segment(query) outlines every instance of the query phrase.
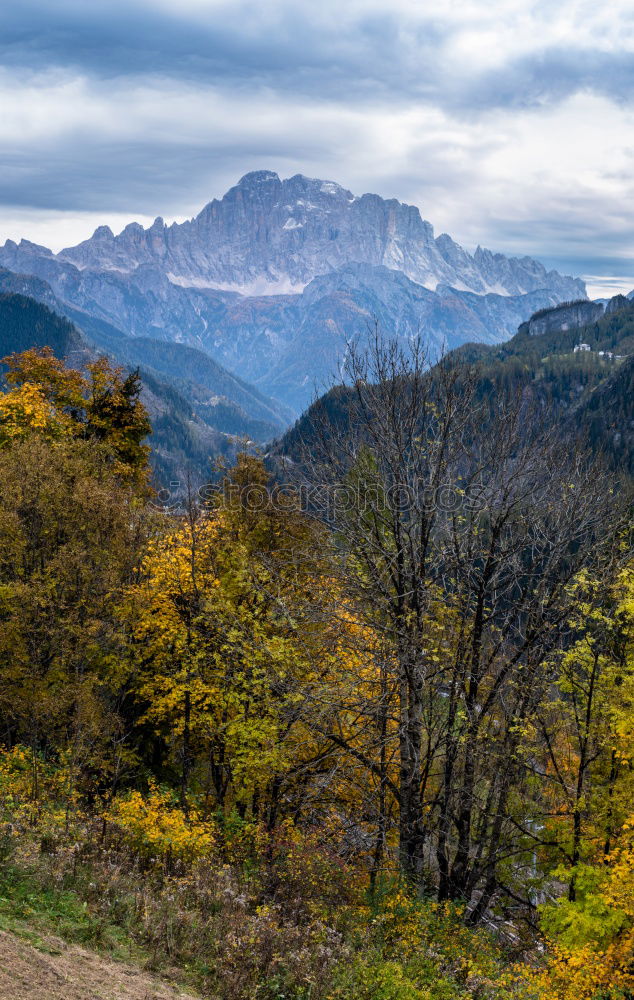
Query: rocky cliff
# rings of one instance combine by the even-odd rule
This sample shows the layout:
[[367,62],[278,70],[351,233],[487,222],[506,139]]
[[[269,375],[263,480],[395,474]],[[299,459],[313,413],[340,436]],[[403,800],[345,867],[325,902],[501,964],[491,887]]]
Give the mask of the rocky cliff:
[[108,227],[100,226],[89,240],[57,254],[27,241],[8,241],[0,250],[0,266],[47,281],[59,301],[109,323],[132,336],[181,342],[206,351],[213,359],[298,411],[336,374],[351,339],[364,339],[377,321],[384,335],[402,338],[424,337],[431,356],[469,340],[495,344],[508,338],[534,311],[586,295],[583,282],[548,270],[529,257],[510,258],[479,248],[471,255],[447,235],[437,236],[415,207],[367,193],[359,198],[335,183],[296,176],[284,181],[268,170],[248,174],[221,199],[210,202],[194,220],[167,226],[158,218],[148,230],[133,222],[116,237]]
[[147,230],[133,222],[116,237],[108,227],[100,226],[89,240],[63,251],[60,256],[82,268],[114,269],[129,272],[144,264],[157,265],[177,283],[206,285],[252,293],[298,290],[313,278],[358,261],[399,271],[415,282],[433,291],[439,283],[452,285],[455,289],[516,295],[548,287],[564,299],[584,294],[583,283],[547,270],[529,257],[510,258],[479,248],[472,256],[445,234],[435,238],[432,224],[422,219],[417,207],[368,193],[358,197],[334,182],[317,180],[298,175],[282,181],[272,170],[248,173],[221,199],[210,202],[192,221],[166,226],[160,217]]
[[518,333],[533,336],[539,336],[546,333],[563,332],[576,328],[580,328],[599,319],[603,315],[604,309],[603,303],[584,300],[573,302],[564,302],[552,308],[547,307],[540,310],[519,326]]

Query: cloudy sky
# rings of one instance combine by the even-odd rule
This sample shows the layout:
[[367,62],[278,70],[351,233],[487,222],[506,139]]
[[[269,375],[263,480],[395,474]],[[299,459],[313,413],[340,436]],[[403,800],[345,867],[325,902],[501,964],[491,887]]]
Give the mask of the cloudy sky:
[[47,0],[4,0],[0,31],[0,239],[25,237],[58,249],[87,237],[100,222],[118,230],[132,218],[148,224],[159,213],[168,221],[189,217],[251,169],[271,168],[284,177],[298,172],[337,181],[358,194],[368,191],[418,204],[424,217],[472,250],[478,242],[492,249],[538,256],[551,266],[589,278],[591,293],[634,288],[634,6],[631,0],[611,0],[610,5],[582,0],[446,0],[435,4],[417,0]]

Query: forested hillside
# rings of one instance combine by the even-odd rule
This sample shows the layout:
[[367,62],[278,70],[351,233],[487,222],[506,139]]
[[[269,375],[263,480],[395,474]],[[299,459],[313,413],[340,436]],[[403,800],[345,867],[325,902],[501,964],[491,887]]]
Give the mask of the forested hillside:
[[[227,372],[205,355],[185,346],[128,337],[106,323],[72,310],[66,310],[75,322],[55,311],[61,307],[44,281],[34,288],[32,278],[24,279],[25,288],[50,304],[13,292],[0,293],[0,348],[4,354],[48,345],[56,356],[79,368],[105,354],[129,372],[139,370],[142,376],[143,401],[152,419],[151,462],[157,486],[163,487],[180,480],[183,490],[188,478],[197,485],[208,480],[216,460],[233,461],[242,441],[265,441],[289,420],[289,415],[255,390]],[[8,283],[0,274],[0,286],[21,287],[13,275]]]
[[79,333],[69,320],[56,314],[46,307],[25,296],[14,294],[1,294],[0,299],[0,326],[1,344],[6,353],[26,351],[31,348],[49,346],[56,356],[63,357],[77,355],[79,360],[82,354],[88,355],[87,346]]
[[[149,485],[148,422],[138,375],[119,371],[101,359],[72,370],[47,349],[29,349],[5,359],[6,391],[0,398],[0,919],[4,927],[36,935],[51,933],[153,967],[210,1000],[534,1000],[626,1000],[634,989],[634,886],[633,813],[634,588],[629,490],[604,463],[540,416],[543,401],[500,379],[486,407],[481,374],[460,363],[441,364],[431,379],[422,358],[379,343],[369,356],[349,355],[349,384],[312,418],[310,451],[299,451],[274,484],[260,460],[241,454],[219,489],[192,497],[177,515],[157,508]],[[75,343],[72,325],[56,319],[57,351]],[[28,300],[8,301],[24,317]],[[589,399],[613,385],[611,374]]]
[[[634,373],[634,302],[620,295],[611,310],[589,325],[553,330],[540,334],[528,334],[528,323],[507,343],[494,347],[481,344],[467,344],[449,353],[445,361],[470,369],[476,381],[476,396],[480,404],[481,432],[485,431],[499,397],[510,396],[530,402],[531,419],[525,423],[526,434],[548,423],[563,440],[582,440],[595,453],[601,453],[614,470],[618,468],[634,473],[634,395],[631,390]],[[355,421],[351,416],[356,396],[354,386],[338,385],[315,403],[270,450],[273,463],[283,456],[296,460],[313,446],[317,427],[325,421],[352,431]],[[555,326],[559,309],[536,313],[538,320],[547,316]],[[574,349],[583,343],[587,349]],[[436,378],[433,369],[429,378]]]

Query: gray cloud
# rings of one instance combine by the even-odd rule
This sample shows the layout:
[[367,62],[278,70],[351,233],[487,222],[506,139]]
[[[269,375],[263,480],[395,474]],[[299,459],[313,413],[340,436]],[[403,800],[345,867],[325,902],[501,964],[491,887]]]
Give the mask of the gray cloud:
[[530,108],[561,101],[580,91],[592,92],[619,102],[630,102],[634,96],[634,53],[599,52],[590,48],[571,51],[561,45],[538,51],[491,71],[487,71],[465,83],[451,95],[449,102],[455,109],[480,110],[494,108]]
[[58,0],[25,0],[3,12],[0,60],[5,66],[34,70],[60,66],[106,80],[121,76],[163,75],[186,82],[198,81],[225,87],[269,87],[277,93],[322,97],[336,95],[348,100],[424,99],[462,114],[497,107],[525,107],[562,99],[585,88],[623,102],[634,95],[634,55],[627,45],[600,47],[592,34],[565,44],[551,44],[548,29],[555,7],[541,9],[536,3],[536,37],[527,54],[494,50],[495,67],[451,53],[451,42],[465,27],[443,18],[442,14],[395,4],[390,11],[372,7],[338,5],[329,0],[320,5],[292,2],[262,4],[247,0],[208,6],[208,16],[135,0],[85,4]]
[[[284,175],[300,172],[334,179],[358,193],[368,190],[419,204],[423,215],[464,243],[567,260],[566,271],[619,274],[609,262],[634,254],[632,145],[634,74],[632,7],[628,0],[615,0],[608,11],[578,0],[558,0],[554,3],[470,0],[434,10],[416,0],[360,0],[309,2],[305,0],[92,0],[23,0],[3,10],[0,47],[0,237],[38,236],[64,218],[64,244],[76,217],[76,240],[107,216],[189,216],[251,169],[272,168]],[[14,230],[25,219],[25,233]]]
[[[376,99],[377,88],[387,96],[393,92],[420,94],[434,78],[434,54],[449,33],[432,22],[414,26],[404,42],[398,14],[363,15],[354,20],[351,31],[342,32],[340,22],[315,17],[312,5],[288,4],[276,7],[249,2],[236,2],[220,10],[217,16],[201,21],[137,2],[81,5],[30,0],[12,7],[3,23],[0,44],[0,62],[16,68],[44,69],[57,65],[109,79],[116,76],[165,75],[187,82],[200,81],[225,86],[259,86],[305,94],[341,94],[341,85],[345,82],[348,98],[369,95]],[[403,58],[405,49],[415,53],[415,59]]]

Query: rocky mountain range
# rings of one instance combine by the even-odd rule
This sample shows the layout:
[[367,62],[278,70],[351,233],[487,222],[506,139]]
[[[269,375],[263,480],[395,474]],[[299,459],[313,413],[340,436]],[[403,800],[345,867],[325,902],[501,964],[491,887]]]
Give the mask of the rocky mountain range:
[[0,250],[0,265],[14,273],[43,278],[63,305],[108,323],[128,336],[180,342],[201,350],[220,364],[299,413],[314,393],[335,378],[350,339],[363,339],[377,322],[384,335],[408,338],[419,335],[427,341],[431,357],[467,341],[498,343],[509,338],[535,311],[566,301],[586,298],[584,282],[549,271],[530,257],[510,258],[479,248],[471,255],[445,234],[438,236],[416,207],[367,193],[359,198],[335,183],[296,176],[284,181],[271,171],[258,171],[248,174],[220,200],[213,200],[193,220],[166,226],[159,217],[148,229],[132,222],[116,237],[108,227],[99,227],[90,239],[57,254],[29,242],[8,240]]
[[367,194],[357,197],[334,182],[310,179],[299,174],[285,181],[272,171],[261,170],[247,174],[221,200],[213,199],[192,221],[166,226],[160,217],[146,230],[137,223],[131,223],[116,237],[106,225],[98,228],[92,238],[61,252],[60,257],[80,267],[132,272],[141,265],[157,265],[177,284],[222,288],[250,294],[298,291],[316,276],[335,271],[348,264],[361,262],[402,272],[415,283],[434,290],[440,282],[461,290],[516,295],[549,287],[566,297],[584,292],[581,283],[564,278],[528,257],[510,259],[478,247],[473,257],[444,233],[435,240],[433,226],[422,219],[417,207]]

